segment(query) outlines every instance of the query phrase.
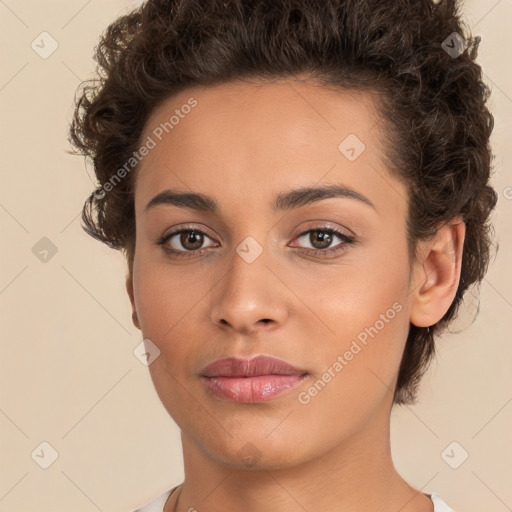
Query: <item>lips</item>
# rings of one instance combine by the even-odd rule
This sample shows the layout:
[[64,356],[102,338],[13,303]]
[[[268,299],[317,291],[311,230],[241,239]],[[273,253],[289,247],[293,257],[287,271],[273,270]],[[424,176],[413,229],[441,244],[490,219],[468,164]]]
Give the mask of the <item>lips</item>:
[[251,359],[227,358],[218,360],[203,369],[202,375],[206,377],[250,377],[268,375],[301,375],[308,372],[302,369],[297,368],[279,359],[266,356],[258,356]]
[[309,374],[306,370],[295,367],[282,360],[266,356],[258,356],[251,359],[227,358],[218,360],[205,367],[200,374],[208,390],[219,398],[230,401],[247,403],[251,403],[268,401],[297,386]]

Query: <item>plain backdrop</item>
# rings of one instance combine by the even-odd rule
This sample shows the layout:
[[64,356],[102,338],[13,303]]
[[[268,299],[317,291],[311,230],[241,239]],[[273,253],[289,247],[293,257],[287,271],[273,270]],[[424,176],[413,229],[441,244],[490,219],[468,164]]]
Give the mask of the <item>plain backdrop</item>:
[[[0,123],[1,157],[0,218],[2,241],[0,276],[0,315],[2,323],[2,349],[0,359],[0,512],[127,512],[183,481],[182,456],[178,429],[157,398],[147,369],[133,353],[143,338],[133,325],[125,284],[126,265],[122,255],[87,236],[79,225],[82,204],[95,185],[92,168],[80,157],[68,154],[67,134],[76,86],[94,73],[93,49],[108,23],[137,4],[128,0],[0,0]],[[494,219],[500,250],[482,285],[480,311],[474,323],[475,301],[469,299],[455,327],[464,331],[438,340],[438,355],[423,382],[418,405],[395,408],[392,418],[393,456],[399,471],[410,483],[425,492],[437,492],[458,512],[504,512],[512,509],[512,346],[510,334],[512,311],[512,221],[512,143],[512,104],[511,39],[512,0],[467,0],[462,11],[473,34],[483,37],[478,57],[493,92],[490,106],[495,116],[493,183],[500,196]]]

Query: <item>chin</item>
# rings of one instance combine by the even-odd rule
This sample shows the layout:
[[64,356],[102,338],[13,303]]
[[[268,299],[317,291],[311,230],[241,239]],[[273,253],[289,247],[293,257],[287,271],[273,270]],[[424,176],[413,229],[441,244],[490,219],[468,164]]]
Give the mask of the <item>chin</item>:
[[295,466],[307,459],[307,455],[297,448],[302,445],[299,441],[295,442],[293,438],[288,435],[284,438],[273,433],[269,437],[268,433],[272,430],[262,429],[256,432],[248,430],[244,432],[239,431],[230,436],[226,433],[221,437],[213,435],[205,438],[204,431],[195,431],[196,443],[207,456],[218,463],[233,469],[255,471],[267,471],[290,468]]
[[238,470],[257,471],[272,471],[291,468],[301,463],[300,456],[296,449],[281,447],[278,451],[273,447],[262,447],[260,443],[257,445],[249,440],[241,447],[234,447],[229,451],[215,450],[213,454],[217,462],[227,467]]

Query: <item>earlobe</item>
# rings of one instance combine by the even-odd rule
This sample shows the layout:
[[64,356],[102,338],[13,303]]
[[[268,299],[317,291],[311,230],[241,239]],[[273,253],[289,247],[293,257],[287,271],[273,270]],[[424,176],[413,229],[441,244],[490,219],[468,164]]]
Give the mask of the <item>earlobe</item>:
[[427,327],[436,323],[442,318],[454,300],[460,280],[462,258],[465,234],[465,225],[461,218],[457,218],[439,228],[434,238],[426,242],[420,242],[422,246],[419,252],[422,256],[414,270],[414,279],[412,280],[411,323],[419,327]]
[[137,313],[134,311],[133,310],[132,317],[132,321],[135,326],[140,330],[140,325],[138,321]]
[[139,329],[141,329],[140,326],[137,315],[135,303],[134,299],[133,282],[132,276],[129,273],[126,280],[126,288],[130,301],[132,308],[132,321],[135,326]]

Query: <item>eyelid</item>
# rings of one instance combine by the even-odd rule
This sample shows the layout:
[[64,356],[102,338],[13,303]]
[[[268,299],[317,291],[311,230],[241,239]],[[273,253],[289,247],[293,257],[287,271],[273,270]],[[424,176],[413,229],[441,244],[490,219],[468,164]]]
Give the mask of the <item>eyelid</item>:
[[194,224],[186,225],[180,225],[177,227],[171,229],[163,235],[162,234],[161,239],[168,238],[175,235],[180,233],[183,231],[192,231],[201,233],[206,235],[210,238],[215,239],[215,236],[206,226]]
[[298,234],[294,236],[294,239],[305,234],[310,231],[321,231],[321,230],[337,232],[344,236],[348,238],[355,239],[356,237],[355,233],[348,229],[340,226],[330,221],[324,220],[319,220],[315,221],[312,221],[306,224],[306,227],[302,226]]

